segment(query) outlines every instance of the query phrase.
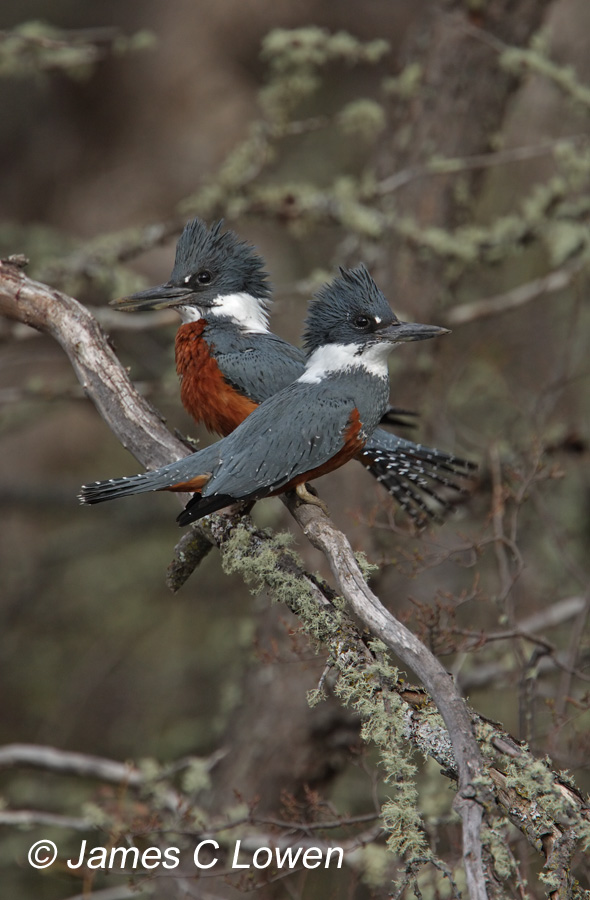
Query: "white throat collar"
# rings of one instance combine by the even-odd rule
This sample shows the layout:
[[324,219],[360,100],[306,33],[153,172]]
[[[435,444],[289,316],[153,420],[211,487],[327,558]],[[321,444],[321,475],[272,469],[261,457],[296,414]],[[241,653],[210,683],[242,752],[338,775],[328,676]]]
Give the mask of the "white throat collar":
[[239,292],[232,294],[219,295],[214,299],[212,307],[200,307],[196,304],[176,307],[183,322],[188,323],[202,319],[227,318],[247,332],[268,333],[268,316],[262,300],[244,292]]
[[385,341],[367,345],[363,348],[356,343],[346,344],[330,344],[318,348],[309,357],[304,373],[299,377],[298,382],[318,383],[331,374],[348,372],[360,368],[375,377],[388,378],[388,369],[387,358],[393,347],[391,343]]

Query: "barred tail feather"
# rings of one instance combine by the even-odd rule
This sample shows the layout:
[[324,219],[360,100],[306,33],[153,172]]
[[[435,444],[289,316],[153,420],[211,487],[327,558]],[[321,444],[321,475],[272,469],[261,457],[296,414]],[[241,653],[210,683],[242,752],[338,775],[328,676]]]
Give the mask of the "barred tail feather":
[[[406,513],[419,528],[425,527],[430,519],[439,522],[443,519],[439,510],[427,503],[425,499],[412,484],[412,483],[382,475],[376,475],[377,479],[387,490],[390,494],[399,504]],[[432,492],[431,496],[447,511],[451,507],[448,502]],[[379,470],[370,469],[373,475]],[[419,486],[424,489],[423,485]]]
[[458,477],[468,477],[473,475],[477,469],[477,464],[440,450],[421,445],[408,442],[411,446],[407,448],[407,452],[411,459],[422,462],[427,466],[432,467],[433,470],[439,473],[442,471],[448,472]]
[[454,507],[454,503],[437,491],[438,486],[452,492],[457,496],[466,494],[465,488],[455,480],[471,477],[477,468],[475,464],[448,453],[400,439],[392,435],[397,444],[395,449],[385,449],[380,439],[376,447],[372,441],[360,457],[362,462],[419,527],[425,527],[429,518],[439,522],[444,514]]
[[407,454],[411,459],[420,460],[433,466],[437,469],[448,471],[461,476],[473,473],[477,468],[476,464],[446,452],[405,439],[379,428],[374,432],[366,446],[366,451],[371,454],[392,455],[401,459],[403,454]]
[[150,473],[128,477],[124,477],[95,482],[82,486],[79,498],[82,504],[89,505],[140,493],[158,490]]
[[181,466],[182,461],[164,466],[159,469],[133,476],[117,478],[96,482],[82,486],[79,496],[81,503],[89,505],[140,493],[169,489],[186,480],[187,476],[185,471]]

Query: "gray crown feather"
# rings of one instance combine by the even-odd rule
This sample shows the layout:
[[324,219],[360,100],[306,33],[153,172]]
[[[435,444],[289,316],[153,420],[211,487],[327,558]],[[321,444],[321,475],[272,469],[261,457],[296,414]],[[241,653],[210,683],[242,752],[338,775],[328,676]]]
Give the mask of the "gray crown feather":
[[303,334],[303,342],[305,350],[308,355],[319,347],[329,343],[358,341],[358,333],[353,330],[351,323],[356,316],[364,314],[373,317],[378,317],[384,325],[397,321],[385,297],[378,287],[365,266],[362,264],[353,269],[340,269],[340,274],[331,282],[320,289],[310,303]]
[[260,299],[270,298],[271,289],[263,260],[252,245],[239,239],[233,231],[229,230],[222,233],[223,219],[209,227],[201,218],[195,218],[187,223],[177,243],[175,262],[170,281],[181,284],[186,277],[197,272],[200,268],[207,268],[222,281],[224,289],[228,292],[244,291]]

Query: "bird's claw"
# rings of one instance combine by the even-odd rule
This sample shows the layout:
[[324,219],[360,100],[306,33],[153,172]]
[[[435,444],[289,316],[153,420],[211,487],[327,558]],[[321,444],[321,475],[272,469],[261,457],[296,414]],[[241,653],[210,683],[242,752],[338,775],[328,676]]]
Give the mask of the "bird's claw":
[[329,512],[326,505],[312,490],[309,486],[304,483],[301,483],[295,488],[295,492],[300,501],[306,503],[317,506],[324,512],[326,516],[329,516]]

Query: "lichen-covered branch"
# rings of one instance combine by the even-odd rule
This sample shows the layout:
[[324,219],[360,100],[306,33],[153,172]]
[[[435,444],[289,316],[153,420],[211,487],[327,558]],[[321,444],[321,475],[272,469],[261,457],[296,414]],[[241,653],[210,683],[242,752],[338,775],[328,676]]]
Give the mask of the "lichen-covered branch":
[[46,71],[60,71],[74,75],[86,71],[110,54],[117,55],[127,52],[151,48],[154,44],[154,37],[145,31],[139,32],[131,37],[127,37],[116,27],[100,27],[62,30],[40,21],[29,21],[21,24],[11,30],[0,31],[0,77],[31,77]]

